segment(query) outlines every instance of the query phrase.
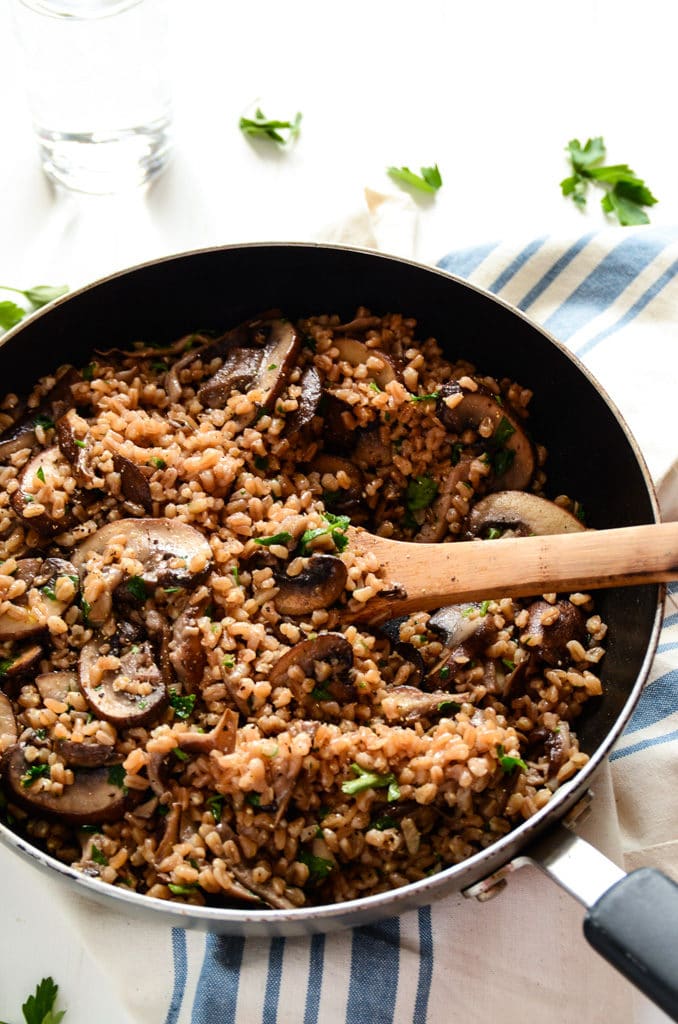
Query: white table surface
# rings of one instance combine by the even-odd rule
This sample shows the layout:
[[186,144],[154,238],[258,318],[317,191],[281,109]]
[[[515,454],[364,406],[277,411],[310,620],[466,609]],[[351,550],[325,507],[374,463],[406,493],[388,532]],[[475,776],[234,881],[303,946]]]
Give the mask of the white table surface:
[[[19,58],[5,3],[0,2],[0,93],[2,97],[0,283],[25,287],[40,283],[80,284],[107,271],[150,257],[213,244],[263,240],[311,240],[327,225],[363,207],[363,187],[396,191],[384,172],[387,165],[439,165],[445,184],[433,201],[420,200],[415,258],[432,262],[450,249],[500,239],[526,239],[550,233],[580,234],[606,223],[594,196],[585,216],[560,195],[558,184],[568,171],[563,148],[571,137],[603,134],[611,162],[629,162],[661,200],[650,213],[653,224],[678,224],[675,46],[678,12],[668,0],[589,0],[586,5],[553,4],[538,0],[414,3],[410,0],[346,0],[338,5],[304,2],[224,3],[220,0],[170,0],[175,75],[176,141],[173,162],[147,195],[110,200],[55,196],[37,168],[30,122],[20,82]],[[58,980],[69,1024],[129,1024],[77,937],[51,904],[52,885],[4,849],[0,849],[0,1019],[19,1020],[21,1002],[43,974]],[[302,132],[295,146],[283,151],[244,139],[236,122],[258,102],[274,118],[303,113]]]

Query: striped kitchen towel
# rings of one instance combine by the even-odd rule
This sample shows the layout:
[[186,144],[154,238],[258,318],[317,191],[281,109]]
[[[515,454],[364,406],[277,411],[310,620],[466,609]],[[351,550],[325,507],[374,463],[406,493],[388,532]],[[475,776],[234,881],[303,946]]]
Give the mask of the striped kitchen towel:
[[[615,972],[589,949],[581,934],[582,908],[532,868],[517,873],[500,899],[479,906],[454,895],[413,913],[350,931],[297,939],[248,940],[167,929],[151,921],[140,924],[68,897],[64,909],[74,915],[90,950],[113,977],[132,1022],[146,1024],[446,1024],[465,1015],[481,1023],[521,1024],[544,1019],[554,1024],[640,1021],[647,1009]],[[674,408],[678,378],[678,324],[672,321],[678,305],[678,229],[611,229],[572,240],[541,238],[522,245],[490,244],[448,254],[438,265],[498,294],[547,328],[589,366],[620,409],[639,443],[668,508],[678,508]],[[610,856],[631,866],[650,862],[678,875],[676,828],[678,817],[678,591],[669,587],[667,617],[649,684],[622,740],[597,779],[593,814],[581,831]]]

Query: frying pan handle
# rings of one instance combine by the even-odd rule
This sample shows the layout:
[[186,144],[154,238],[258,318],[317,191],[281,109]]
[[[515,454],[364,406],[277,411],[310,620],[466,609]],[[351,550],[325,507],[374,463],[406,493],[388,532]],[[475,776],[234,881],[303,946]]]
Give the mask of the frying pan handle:
[[642,867],[627,875],[599,898],[589,909],[584,920],[584,933],[591,946],[606,959],[674,1020],[678,1022],[678,885],[657,870]]

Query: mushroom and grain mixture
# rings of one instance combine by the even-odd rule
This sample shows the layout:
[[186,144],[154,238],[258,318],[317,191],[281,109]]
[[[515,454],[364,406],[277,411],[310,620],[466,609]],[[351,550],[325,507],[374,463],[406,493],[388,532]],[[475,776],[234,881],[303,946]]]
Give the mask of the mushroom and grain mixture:
[[169,345],[98,352],[84,369],[68,366],[39,382],[24,405],[12,394],[3,402],[0,442],[0,738],[3,817],[11,827],[85,874],[159,898],[200,904],[293,907],[352,899],[419,880],[482,849],[535,812],[587,761],[570,726],[587,699],[602,692],[596,669],[605,628],[586,594],[546,595],[537,601],[485,600],[368,626],[370,598],[390,590],[372,556],[351,552],[348,522],[399,540],[491,544],[504,534],[583,530],[575,502],[543,498],[545,454],[524,428],[530,394],[514,382],[482,376],[468,363],[447,361],[434,339],[418,339],[414,320],[360,310],[349,324],[327,314],[293,323],[272,310],[217,337],[193,334]]

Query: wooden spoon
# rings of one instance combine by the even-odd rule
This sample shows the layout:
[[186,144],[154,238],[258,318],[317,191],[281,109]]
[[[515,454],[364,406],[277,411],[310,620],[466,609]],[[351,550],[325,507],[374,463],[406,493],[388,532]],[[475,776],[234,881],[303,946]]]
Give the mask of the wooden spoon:
[[664,582],[678,579],[678,522],[595,531],[591,530],[566,534],[438,544],[402,542],[376,536],[358,528],[348,527],[350,549],[355,554],[374,553],[379,561],[379,574],[391,584],[389,591],[367,601],[364,608],[350,615],[356,621],[380,621],[418,610],[429,610],[449,604],[507,596],[517,597]]

